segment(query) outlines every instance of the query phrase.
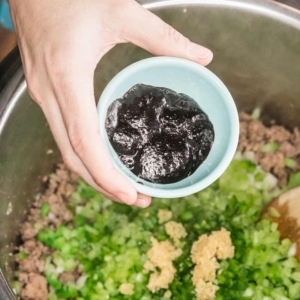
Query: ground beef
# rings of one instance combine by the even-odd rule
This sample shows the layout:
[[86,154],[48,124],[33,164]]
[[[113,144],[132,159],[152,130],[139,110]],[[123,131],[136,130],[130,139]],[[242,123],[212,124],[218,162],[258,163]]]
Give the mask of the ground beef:
[[[262,167],[266,172],[270,172],[277,177],[279,186],[286,184],[288,178],[291,173],[300,170],[300,133],[298,128],[296,128],[292,131],[288,131],[285,127],[276,125],[268,127],[263,124],[260,120],[253,120],[250,115],[244,113],[240,113],[240,137],[238,150],[242,152],[254,152],[254,161]],[[262,147],[272,142],[277,143],[279,147],[277,151],[263,152],[261,151]],[[285,161],[286,157],[295,160],[295,166],[291,168],[286,166]]]
[[[50,228],[54,231],[61,224],[67,225],[73,217],[71,212],[67,208],[69,197],[74,190],[78,176],[70,172],[63,164],[59,164],[54,174],[48,177],[42,179],[46,184],[46,188],[43,194],[37,197],[30,208],[27,221],[21,226],[20,235],[23,242],[17,249],[17,253],[25,253],[25,257],[16,256],[16,262],[19,267],[19,274],[18,279],[21,285],[21,291],[20,296],[22,300],[46,300],[48,295],[48,288],[46,280],[43,275],[44,267],[43,255],[51,253],[51,250],[35,239],[36,233],[35,226],[42,228]],[[64,282],[75,282],[81,274],[76,270],[71,273],[62,273],[60,279]],[[41,207],[44,203],[48,204],[50,209],[48,215],[44,217],[41,214]]]
[[[22,226],[20,231],[21,235],[23,241],[29,240],[35,237],[36,233],[36,231],[33,227],[33,224],[29,223],[30,222],[25,222]],[[31,215],[29,212],[29,217],[30,219]]]
[[76,278],[76,275],[74,273],[68,272],[63,272],[59,277],[60,282],[64,283],[71,282],[75,282]]
[[43,300],[47,299],[48,292],[47,283],[45,277],[36,273],[29,273],[27,277],[27,283],[22,290],[21,294],[21,298],[25,300]]

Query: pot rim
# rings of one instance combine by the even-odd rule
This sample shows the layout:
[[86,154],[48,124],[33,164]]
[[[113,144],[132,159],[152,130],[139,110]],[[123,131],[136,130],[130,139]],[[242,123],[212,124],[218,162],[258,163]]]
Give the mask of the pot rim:
[[[238,8],[253,12],[256,12],[271,18],[280,20],[285,23],[300,30],[300,11],[287,5],[270,0],[189,0],[140,0],[139,2],[147,9],[158,9],[164,7],[170,7],[176,5],[197,5],[220,6]],[[12,110],[18,101],[21,94],[25,91],[27,87],[23,70],[21,63],[20,54],[16,51],[12,52],[9,58],[11,65],[7,68],[3,68],[2,62],[0,65],[0,69],[5,72],[1,72],[0,81],[2,81],[5,75],[10,78],[4,87],[0,87],[0,137]],[[0,300],[15,300],[17,299],[3,273],[0,265]]]

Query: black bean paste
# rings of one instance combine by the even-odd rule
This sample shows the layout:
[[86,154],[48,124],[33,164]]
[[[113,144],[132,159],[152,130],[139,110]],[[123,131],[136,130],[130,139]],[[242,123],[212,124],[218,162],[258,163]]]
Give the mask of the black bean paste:
[[213,126],[208,117],[194,100],[188,96],[169,89],[141,84],[136,84],[123,97],[116,100],[109,107],[106,120],[106,129],[110,143],[125,166],[137,176],[147,181],[163,184],[175,183],[191,175],[203,162],[207,157],[211,149],[214,139],[214,131]]

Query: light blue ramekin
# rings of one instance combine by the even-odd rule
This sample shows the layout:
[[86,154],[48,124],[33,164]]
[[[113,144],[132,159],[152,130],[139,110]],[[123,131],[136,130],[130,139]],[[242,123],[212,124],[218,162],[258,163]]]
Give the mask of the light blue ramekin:
[[[150,196],[164,198],[174,198],[186,196],[192,194],[201,190],[213,183],[226,169],[230,163],[236,150],[239,136],[239,121],[237,109],[231,95],[228,90],[218,77],[206,68],[196,63],[183,59],[168,57],[154,57],[139,61],[131,65],[124,69],[113,78],[106,87],[101,96],[98,105],[98,111],[101,135],[117,169],[125,175],[132,183],[139,192]],[[214,127],[215,133],[215,138],[214,143],[208,157],[191,176],[181,181],[171,184],[154,184],[141,179],[136,176],[122,164],[110,143],[105,128],[105,122],[108,106],[116,99],[121,97],[133,86],[140,83],[149,85],[169,88],[178,92],[186,94],[197,101],[202,110],[208,115]]]

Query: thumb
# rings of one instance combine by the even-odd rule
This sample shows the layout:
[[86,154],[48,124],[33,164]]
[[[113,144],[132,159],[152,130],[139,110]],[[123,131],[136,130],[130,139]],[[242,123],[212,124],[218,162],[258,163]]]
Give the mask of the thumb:
[[[129,42],[141,47],[155,55],[170,56],[183,58],[191,60],[205,66],[211,62],[214,54],[208,49],[192,42],[172,27],[163,21],[155,15],[135,2],[133,3],[134,7],[130,9],[130,13],[131,17],[129,18],[130,22],[127,22],[125,28],[123,28],[124,39]],[[131,18],[133,14],[136,18]]]

